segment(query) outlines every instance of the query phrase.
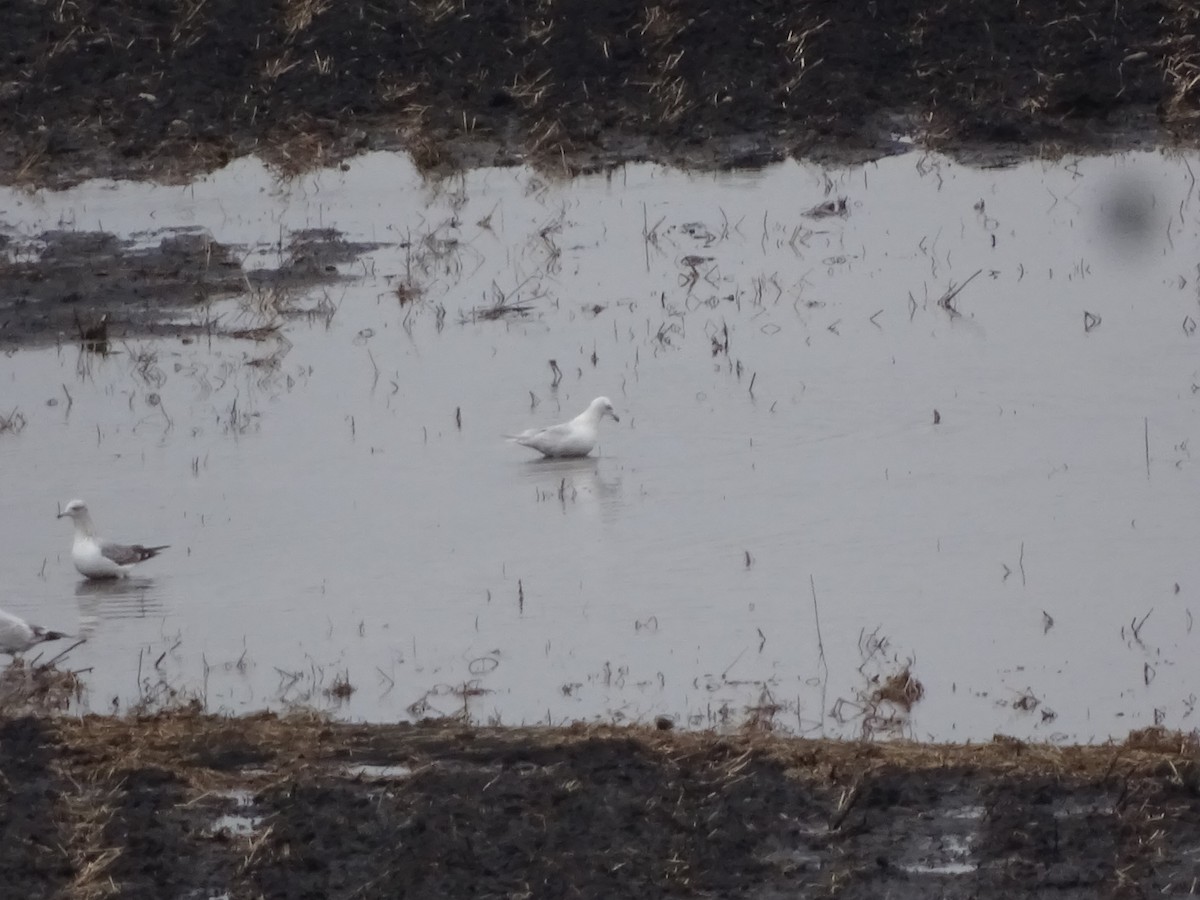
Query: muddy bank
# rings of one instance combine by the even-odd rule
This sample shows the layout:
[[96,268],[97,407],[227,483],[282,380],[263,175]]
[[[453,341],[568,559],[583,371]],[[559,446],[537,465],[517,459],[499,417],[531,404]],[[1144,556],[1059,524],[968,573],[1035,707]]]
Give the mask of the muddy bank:
[[[1029,155],[1195,142],[1200,121],[1200,90],[1191,74],[1200,63],[1199,11],[1182,2],[1016,4],[1009,0],[840,4],[820,0],[717,5],[566,2],[532,3],[496,0],[467,4],[426,0],[398,5],[329,2],[45,3],[22,0],[8,5],[0,35],[0,182],[59,187],[93,176],[180,179],[258,153],[285,173],[299,172],[372,149],[406,150],[430,172],[528,162],[560,172],[579,172],[646,158],[695,167],[757,166],[791,155],[845,163],[926,146],[991,163]],[[269,282],[242,269],[240,248],[222,247],[201,233],[164,233],[158,246],[133,246],[106,234],[50,233],[22,243],[0,234],[0,347],[71,340],[102,348],[104,339],[212,333],[213,322],[197,323],[193,314],[211,299],[250,294],[252,305],[275,305],[264,290],[297,292],[329,280],[323,253],[347,254],[335,236],[300,234]],[[253,336],[262,322],[234,327]]]
[[[53,231],[32,239],[0,238],[0,349],[39,344],[76,343],[93,352],[108,352],[112,345],[126,339],[168,335],[186,338],[214,335],[261,339],[275,333],[284,318],[300,315],[332,315],[337,298],[314,293],[322,286],[331,286],[343,278],[339,267],[372,247],[348,242],[333,230],[299,231],[277,249],[277,265],[251,268],[243,267],[247,250],[218,243],[205,233],[189,230],[168,230],[155,242],[143,245],[103,232]],[[234,315],[215,313],[210,302],[233,297],[244,297],[241,311]]]
[[1119,147],[1196,138],[1200,92],[1192,75],[1200,57],[1195,35],[1200,11],[1181,0],[1016,3],[1011,0],[847,4],[821,0],[715,4],[490,0],[467,4],[438,0],[393,4],[211,0],[178,4],[85,2],[52,4],[21,0],[7,5],[0,41],[0,180],[60,185],[95,175],[174,178],[220,165],[238,155],[261,153],[287,169],[304,169],[368,149],[406,148],[428,169],[529,160],[571,172],[646,157],[696,166],[755,166],[790,154],[846,161],[896,152],[909,140],[951,152],[996,156]]
[[407,726],[355,726],[306,717],[225,719],[182,712],[137,719],[9,719],[0,723],[1,880],[21,896],[507,897],[806,896],[877,897],[1125,897],[1190,889],[1200,837],[1196,748],[1193,740],[1150,730],[1119,746],[1054,748],[1001,739],[981,747],[883,745],[610,728],[479,729],[446,722]]

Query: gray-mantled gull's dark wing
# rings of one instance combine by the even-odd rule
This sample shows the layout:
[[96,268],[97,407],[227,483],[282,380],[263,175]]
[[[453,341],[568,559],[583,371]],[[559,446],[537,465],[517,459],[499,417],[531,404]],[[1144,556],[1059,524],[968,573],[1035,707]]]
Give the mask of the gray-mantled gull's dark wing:
[[109,541],[101,541],[98,545],[101,553],[104,557],[119,565],[128,565],[144,561],[154,557],[163,550],[167,549],[170,545],[164,545],[148,547],[139,544],[131,545],[121,544]]

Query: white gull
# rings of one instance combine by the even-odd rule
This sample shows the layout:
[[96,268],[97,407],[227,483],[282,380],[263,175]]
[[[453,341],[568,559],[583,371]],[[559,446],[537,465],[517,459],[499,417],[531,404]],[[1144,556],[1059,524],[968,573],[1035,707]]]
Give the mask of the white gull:
[[14,615],[0,609],[0,652],[15,656],[42,642],[62,639],[69,636],[60,632],[49,630],[41,626],[33,625]]
[[543,428],[532,428],[518,434],[507,436],[509,440],[536,450],[546,457],[581,457],[589,454],[597,442],[599,421],[605,416],[610,416],[615,421],[620,421],[609,398],[601,396],[593,400],[585,411],[568,422]]
[[74,540],[71,554],[74,565],[81,574],[92,579],[126,577],[133,565],[152,558],[170,545],[147,547],[139,544],[125,545],[98,538],[87,505],[81,500],[76,499],[69,502],[57,517],[70,517],[74,523]]

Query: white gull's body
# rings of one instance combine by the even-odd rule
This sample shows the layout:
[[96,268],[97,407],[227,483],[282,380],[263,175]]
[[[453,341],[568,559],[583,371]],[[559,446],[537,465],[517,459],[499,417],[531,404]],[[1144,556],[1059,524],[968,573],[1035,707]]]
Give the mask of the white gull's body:
[[619,422],[610,400],[606,397],[599,397],[592,401],[586,410],[568,422],[543,428],[534,428],[508,437],[512,441],[539,451],[546,457],[581,457],[589,454],[597,442],[599,421],[606,415]]
[[61,639],[68,636],[62,633],[45,629],[41,626],[33,625],[14,615],[0,610],[0,653],[15,655],[23,652],[43,642]]
[[73,563],[79,572],[88,578],[97,579],[126,577],[134,565],[154,557],[169,545],[147,547],[139,544],[127,545],[108,541],[98,538],[87,507],[83,500],[71,500],[57,517],[70,517],[74,523],[74,538],[71,555]]

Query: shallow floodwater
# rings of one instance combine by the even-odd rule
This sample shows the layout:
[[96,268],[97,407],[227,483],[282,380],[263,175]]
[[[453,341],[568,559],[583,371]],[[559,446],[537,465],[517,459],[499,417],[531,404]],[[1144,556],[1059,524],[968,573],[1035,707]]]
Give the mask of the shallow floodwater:
[[[184,187],[92,182],[62,193],[0,191],[6,229],[20,243],[49,228],[98,229],[155,243],[167,228],[198,228],[272,262],[293,230],[327,227],[383,246],[344,268],[354,281],[294,302],[325,313],[289,319],[279,339],[130,342],[104,357],[67,344],[0,357],[0,414],[19,410],[26,427],[0,434],[0,607],[88,638],[65,662],[85,672],[87,709],[103,711],[167,699],[169,688],[230,713],[304,702],[350,718],[389,721],[467,710],[477,722],[674,719],[692,727],[735,725],[753,718],[806,734],[898,733],[937,740],[986,739],[996,732],[1089,742],[1157,723],[1191,729],[1197,686],[1197,476],[1190,450],[1198,414],[1197,255],[1200,213],[1188,159],[1151,153],[980,170],[916,153],[845,171],[788,163],[755,173],[689,174],[646,164],[564,182],[523,169],[481,170],[432,185],[402,157],[376,154],[287,183],[247,160]],[[70,528],[54,512],[71,497],[85,497],[105,537],[173,545],[127,583],[84,584],[69,563]],[[541,463],[502,434],[571,417],[602,393],[612,398],[622,422],[605,421],[593,458]],[[889,704],[863,718],[871,688],[907,667],[925,690],[908,718],[888,727]],[[232,302],[196,313],[256,325],[255,302]],[[471,312],[500,302],[524,308],[492,319]]]

